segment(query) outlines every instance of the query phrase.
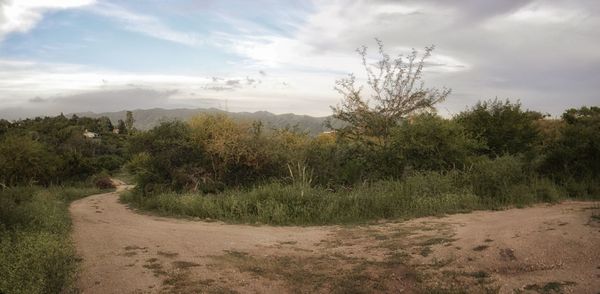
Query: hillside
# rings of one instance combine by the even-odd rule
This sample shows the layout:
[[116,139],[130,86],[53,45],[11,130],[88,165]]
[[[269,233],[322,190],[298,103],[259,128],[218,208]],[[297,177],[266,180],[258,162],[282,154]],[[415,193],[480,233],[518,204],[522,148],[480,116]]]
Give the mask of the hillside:
[[[314,117],[306,115],[286,114],[275,114],[265,111],[260,111],[252,113],[248,112],[228,112],[214,108],[206,109],[167,109],[156,108],[152,109],[143,109],[133,110],[135,121],[134,126],[139,129],[144,130],[150,129],[158,124],[162,121],[175,120],[180,120],[185,121],[198,114],[203,113],[224,113],[238,121],[262,121],[266,129],[283,128],[288,127],[293,128],[295,127],[312,135],[329,130],[324,124],[328,117]],[[100,113],[86,112],[82,113],[77,113],[78,116],[83,116],[95,118],[104,116],[110,118],[113,123],[125,118],[126,112],[124,111]]]

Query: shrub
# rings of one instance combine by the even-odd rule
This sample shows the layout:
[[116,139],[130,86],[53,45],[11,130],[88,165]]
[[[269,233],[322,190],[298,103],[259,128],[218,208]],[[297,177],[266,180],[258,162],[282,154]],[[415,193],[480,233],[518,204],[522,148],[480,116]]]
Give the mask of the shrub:
[[99,175],[94,178],[94,186],[100,189],[111,189],[115,188],[115,186],[110,176],[106,175]]
[[435,115],[429,114],[425,114],[414,117],[410,120],[392,130],[391,143],[392,152],[396,153],[398,158],[402,159],[412,168],[418,170],[447,170],[455,168],[463,168],[468,165],[470,158],[479,150],[483,148],[483,144],[474,138],[460,125],[453,121],[443,119]]
[[519,102],[515,103],[496,99],[492,100],[479,102],[469,110],[462,112],[455,117],[456,121],[462,125],[465,129],[483,140],[487,146],[487,152],[483,153],[492,157],[508,154],[514,155],[531,151],[535,145],[539,142],[540,138],[539,130],[536,126],[535,121],[541,119],[542,115],[537,112],[526,110],[522,110]]
[[575,180],[592,180],[600,174],[600,107],[583,107],[579,109],[571,109],[566,111],[563,115],[564,124],[560,130],[558,138],[548,144],[544,151],[543,159],[539,169],[541,173],[556,177],[568,182],[571,177]]

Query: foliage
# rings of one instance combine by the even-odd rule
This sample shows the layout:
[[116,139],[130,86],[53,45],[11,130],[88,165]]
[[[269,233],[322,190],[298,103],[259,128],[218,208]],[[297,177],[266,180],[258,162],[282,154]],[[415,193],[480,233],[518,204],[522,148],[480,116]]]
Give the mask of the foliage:
[[362,87],[357,85],[356,77],[352,74],[347,78],[336,81],[336,89],[342,96],[342,101],[338,106],[332,107],[334,118],[346,123],[346,126],[338,129],[340,134],[356,140],[380,145],[384,145],[391,129],[412,114],[435,109],[434,105],[444,100],[450,93],[450,89],[425,88],[422,78],[425,61],[430,57],[434,47],[425,47],[425,53],[419,58],[416,49],[405,58],[401,56],[393,58],[385,52],[382,41],[377,40],[380,58],[373,66],[367,59],[367,48],[364,46],[356,51],[360,54],[367,76],[367,82],[370,92],[370,99],[366,99]]
[[562,117],[564,124],[560,130],[558,137],[548,145],[544,153],[545,157],[540,170],[545,173],[566,178],[571,177],[576,179],[591,178],[597,177],[600,173],[600,107],[583,107],[579,109],[570,109],[565,112]]
[[130,139],[129,150],[134,155],[128,164],[128,170],[136,176],[137,188],[144,193],[167,190],[172,189],[176,191],[182,191],[183,189],[198,190],[206,183],[207,167],[205,154],[202,147],[192,142],[190,128],[186,123],[176,122],[165,122],[149,131],[138,133]]
[[531,151],[541,138],[538,129],[534,123],[543,117],[540,113],[527,110],[522,110],[520,102],[512,103],[509,100],[503,101],[495,99],[479,102],[469,110],[460,113],[456,119],[465,129],[483,140],[487,146],[487,151],[483,153],[492,157],[508,154],[512,155]]
[[69,237],[70,227],[70,221],[68,211],[68,202],[86,195],[98,193],[99,190],[83,186],[78,187],[52,187],[44,189],[37,187],[17,187],[0,190],[0,261],[0,293],[64,293],[73,292],[73,285],[77,263],[74,249]]
[[50,175],[55,174],[58,161],[57,157],[46,150],[43,144],[31,138],[31,135],[7,135],[0,142],[0,181],[5,185],[12,186],[16,184],[23,183],[32,184],[38,181],[43,184],[47,184],[51,181]]
[[[37,184],[46,185],[85,180],[92,175],[104,170],[111,171],[119,169],[126,160],[125,147],[126,138],[114,133],[112,123],[106,118],[91,119],[74,116],[70,118],[61,115],[56,117],[50,117],[29,119],[12,122],[4,122],[0,134],[0,183],[9,186],[28,184]],[[98,134],[99,138],[87,138],[82,135],[86,129]]]
[[[122,200],[143,209],[151,210],[164,214],[226,220],[232,222],[264,223],[279,225],[304,225],[354,223],[382,219],[407,218],[461,212],[477,209],[497,209],[512,206],[522,206],[541,201],[554,202],[564,197],[564,192],[549,180],[532,178],[519,180],[512,178],[503,183],[501,176],[512,170],[518,170],[512,158],[499,159],[498,165],[504,166],[497,172],[486,172],[482,169],[474,169],[468,172],[417,172],[406,176],[403,180],[377,181],[335,191],[321,187],[307,185],[307,181],[299,181],[288,184],[274,182],[244,189],[228,189],[216,195],[196,193],[175,194],[165,193],[143,198],[133,192],[122,196]],[[499,189],[494,188],[496,184],[501,185]],[[522,183],[533,183],[528,186]]]
[[[124,195],[122,199],[144,209],[149,209],[162,213],[225,220],[236,222],[264,223],[281,225],[296,224],[300,225],[317,224],[362,222],[379,218],[387,218],[408,217],[469,210],[479,207],[476,197],[459,188],[448,185],[442,181],[438,186],[436,180],[420,178],[402,182],[379,182],[338,192],[316,187],[307,187],[306,185],[273,183],[259,186],[249,189],[232,189],[216,195],[186,194],[181,195],[163,194],[141,199],[134,194]],[[422,180],[427,180],[429,185],[423,185]]]
[[461,126],[454,121],[443,119],[438,116],[430,114],[424,114],[414,117],[409,121],[400,125],[393,130],[390,140],[390,145],[398,160],[403,161],[412,169],[417,170],[450,170],[456,168],[463,169],[470,163],[470,159],[483,147],[482,143],[476,139]]

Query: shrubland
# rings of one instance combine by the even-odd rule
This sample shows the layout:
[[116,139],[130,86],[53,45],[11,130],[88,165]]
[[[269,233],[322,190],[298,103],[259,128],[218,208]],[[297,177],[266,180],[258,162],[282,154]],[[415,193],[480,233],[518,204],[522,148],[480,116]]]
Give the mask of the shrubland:
[[[524,109],[519,102],[498,99],[482,101],[451,118],[435,114],[435,106],[450,94],[450,89],[426,88],[422,81],[425,62],[434,47],[427,48],[422,56],[415,51],[405,57],[390,57],[379,43],[380,59],[374,63],[367,59],[366,48],[358,49],[368,76],[365,88],[353,74],[336,82],[336,87],[342,96],[340,104],[333,107],[331,130],[314,136],[297,127],[267,128],[259,121],[236,121],[223,114],[201,114],[187,121],[166,121],[147,131],[136,131],[131,112],[114,126],[109,119],[59,116],[12,121],[0,120],[0,281],[0,293],[53,293],[70,291],[77,260],[68,237],[70,226],[67,207],[71,200],[111,187],[110,175],[125,173],[136,185],[135,189],[122,195],[121,199],[135,207],[164,214],[224,220],[229,222],[286,225],[310,225],[356,223],[387,219],[400,219],[484,209],[519,207],[541,202],[556,202],[567,198],[600,199],[600,108],[595,106],[566,110],[560,118],[550,118],[536,111]],[[99,137],[90,138],[83,136],[86,130],[96,133]]]
[[416,50],[404,57],[390,57],[379,42],[379,61],[368,60],[366,47],[358,49],[366,74],[366,88],[353,74],[336,82],[336,88],[342,96],[342,101],[331,109],[338,124],[332,131],[312,136],[292,128],[265,130],[260,122],[239,123],[223,115],[202,114],[186,122],[166,122],[150,130],[133,136],[129,148],[132,158],[125,166],[136,177],[137,189],[123,196],[123,200],[135,206],[164,213],[241,222],[254,222],[274,224],[321,224],[358,222],[387,218],[402,218],[480,209],[498,209],[541,202],[554,202],[569,197],[598,199],[600,184],[600,136],[600,109],[595,107],[566,110],[560,119],[551,119],[537,111],[524,109],[519,102],[497,99],[482,101],[451,118],[445,118],[435,114],[435,106],[450,94],[449,88],[426,88],[422,80],[424,66],[434,47],[428,47],[421,56]]

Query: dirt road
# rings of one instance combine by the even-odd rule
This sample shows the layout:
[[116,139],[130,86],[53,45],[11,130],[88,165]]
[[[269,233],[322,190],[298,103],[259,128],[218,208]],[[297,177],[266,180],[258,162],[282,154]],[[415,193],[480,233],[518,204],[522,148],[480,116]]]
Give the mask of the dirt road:
[[347,292],[351,291],[409,293],[443,289],[465,289],[473,294],[485,291],[506,293],[521,292],[542,293],[554,290],[569,293],[598,293],[600,287],[600,204],[588,202],[567,202],[553,206],[543,205],[530,208],[454,215],[442,218],[424,218],[403,222],[391,222],[349,227],[280,227],[237,225],[166,218],[136,213],[118,202],[118,193],[106,193],[81,199],[70,205],[74,226],[73,238],[82,261],[78,287],[84,293],[220,293]]

